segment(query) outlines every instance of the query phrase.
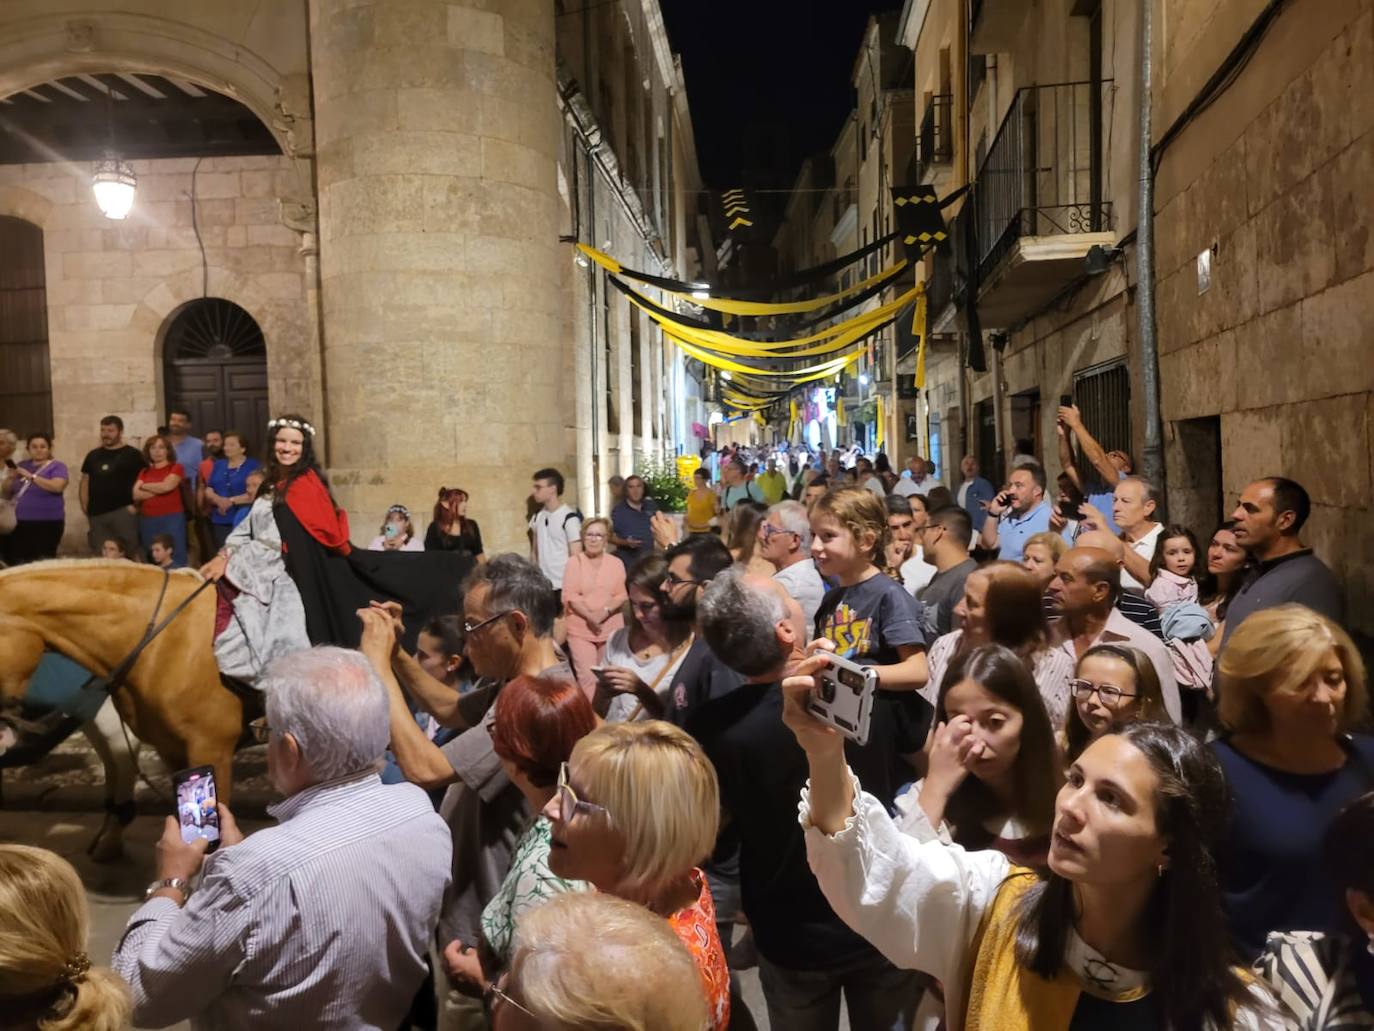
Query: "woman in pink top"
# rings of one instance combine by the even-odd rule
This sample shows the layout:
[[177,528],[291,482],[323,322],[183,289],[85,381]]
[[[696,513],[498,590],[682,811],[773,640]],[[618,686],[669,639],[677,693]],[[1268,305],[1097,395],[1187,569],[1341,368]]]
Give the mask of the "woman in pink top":
[[622,608],[627,599],[624,563],[606,551],[611,527],[608,519],[597,517],[585,521],[582,527],[582,552],[569,557],[565,571],[562,592],[568,644],[579,684],[591,700],[596,695],[596,678],[593,668],[601,664],[606,643],[610,635],[623,627]]

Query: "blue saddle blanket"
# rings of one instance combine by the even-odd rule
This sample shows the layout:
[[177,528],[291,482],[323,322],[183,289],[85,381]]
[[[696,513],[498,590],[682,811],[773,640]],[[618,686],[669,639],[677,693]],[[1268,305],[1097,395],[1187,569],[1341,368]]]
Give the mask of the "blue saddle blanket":
[[49,651],[45,653],[39,665],[30,679],[23,701],[27,707],[59,711],[84,723],[94,717],[107,696],[105,691],[93,687],[87,691],[86,685],[94,678],[93,674],[77,663],[58,653]]

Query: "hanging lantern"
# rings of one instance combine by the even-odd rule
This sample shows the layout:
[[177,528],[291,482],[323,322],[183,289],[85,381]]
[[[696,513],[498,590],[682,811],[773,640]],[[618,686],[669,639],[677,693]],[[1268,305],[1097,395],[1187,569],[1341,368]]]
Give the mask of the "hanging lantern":
[[96,163],[92,186],[98,206],[105,217],[114,220],[124,220],[130,213],[136,192],[137,178],[131,166],[112,151],[108,151],[103,159]]

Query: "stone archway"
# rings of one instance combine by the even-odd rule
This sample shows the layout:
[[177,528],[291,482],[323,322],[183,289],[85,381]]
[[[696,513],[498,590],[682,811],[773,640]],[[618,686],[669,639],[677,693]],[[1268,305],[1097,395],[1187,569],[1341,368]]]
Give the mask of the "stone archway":
[[132,0],[123,12],[97,11],[0,20],[0,97],[60,76],[106,72],[144,72],[174,76],[234,98],[248,107],[271,132],[296,169],[296,201],[313,206],[313,127],[310,108],[308,43],[303,13],[293,5],[262,5],[268,9],[262,16],[237,20],[204,7],[206,21],[217,23],[208,28],[164,18],[153,0]]

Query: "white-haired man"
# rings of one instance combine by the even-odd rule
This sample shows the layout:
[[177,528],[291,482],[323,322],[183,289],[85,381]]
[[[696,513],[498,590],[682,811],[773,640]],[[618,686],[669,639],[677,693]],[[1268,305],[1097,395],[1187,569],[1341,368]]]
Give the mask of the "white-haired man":
[[809,634],[814,627],[815,616],[825,593],[825,586],[811,557],[811,530],[806,506],[796,501],[783,501],[770,508],[758,532],[759,554],[777,570],[774,577],[799,604],[804,615]]
[[[280,824],[244,837],[227,808],[220,805],[221,848],[207,859],[205,839],[184,843],[177,820],[169,816],[157,850],[157,880],[148,888],[146,904],[131,916],[111,963],[133,990],[135,1024],[162,1027],[188,1018],[193,1028],[304,1027],[397,1028],[425,975],[425,959],[450,877],[450,835],[424,791],[410,784],[383,785],[377,772],[388,740],[388,695],[369,662],[356,652],[330,647],[284,655],[264,671],[267,715],[255,729],[267,742],[268,778],[285,799],[268,809]],[[187,882],[202,872],[201,886],[192,893]]]
[[[717,575],[705,590],[699,608],[700,633],[717,659],[745,680],[741,686],[704,704],[687,726],[716,768],[722,809],[729,815],[728,827],[740,842],[739,876],[742,908],[752,927],[760,958],[759,973],[771,1027],[836,1031],[843,995],[853,1028],[910,1027],[920,989],[918,974],[896,968],[838,917],[821,892],[807,862],[803,830],[791,811],[807,780],[807,759],[782,722],[781,682],[803,658],[810,633],[795,599],[774,579],[753,575],[737,564]],[[880,751],[873,744],[845,749],[858,770]]]

